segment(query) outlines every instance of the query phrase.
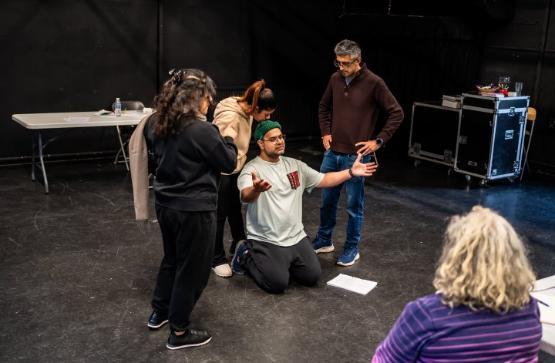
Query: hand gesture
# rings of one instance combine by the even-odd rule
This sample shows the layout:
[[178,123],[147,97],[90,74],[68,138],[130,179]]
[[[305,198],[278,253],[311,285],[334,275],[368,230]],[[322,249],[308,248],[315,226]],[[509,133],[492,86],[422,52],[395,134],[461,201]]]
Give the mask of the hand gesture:
[[364,156],[374,152],[380,148],[380,146],[377,141],[373,140],[368,140],[370,141],[359,142],[355,144],[355,147],[360,147],[357,151],[357,153],[361,153]]
[[332,138],[331,134],[327,135],[324,135],[322,138],[323,147],[327,150],[331,147]]
[[272,187],[270,183],[269,182],[262,179],[259,179],[254,171],[251,174],[253,185],[253,190],[260,193],[268,190]]
[[353,175],[358,176],[371,176],[377,170],[378,166],[374,163],[364,163],[360,162],[361,159],[363,155],[359,152],[356,159],[351,168]]

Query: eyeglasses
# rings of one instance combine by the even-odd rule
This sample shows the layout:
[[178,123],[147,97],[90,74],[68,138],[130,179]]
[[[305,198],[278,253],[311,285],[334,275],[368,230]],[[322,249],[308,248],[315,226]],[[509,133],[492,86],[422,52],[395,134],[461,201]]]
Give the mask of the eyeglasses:
[[349,67],[355,63],[358,59],[355,59],[349,62],[345,62],[336,60],[334,60],[334,66],[338,68],[342,67],[346,68]]
[[268,138],[269,139],[263,139],[261,140],[271,142],[273,143],[277,143],[279,141],[285,141],[287,135],[283,134],[281,135],[280,135]]

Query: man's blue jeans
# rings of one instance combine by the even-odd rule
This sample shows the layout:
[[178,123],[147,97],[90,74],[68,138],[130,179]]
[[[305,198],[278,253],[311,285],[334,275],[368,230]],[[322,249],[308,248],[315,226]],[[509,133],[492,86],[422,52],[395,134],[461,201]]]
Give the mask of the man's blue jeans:
[[[344,184],[346,185],[347,199],[347,211],[348,215],[347,232],[346,240],[344,250],[347,251],[353,248],[358,248],[361,235],[361,229],[364,213],[364,177],[353,177],[346,182],[335,187],[322,189],[322,202],[320,212],[320,225],[317,237],[322,242],[331,242],[334,227],[336,223],[337,207],[341,190]],[[353,164],[357,156],[356,154],[345,154],[333,152],[330,148],[324,154],[320,170],[323,173],[339,171],[349,169]],[[361,161],[368,162],[370,158],[369,156],[364,156]]]

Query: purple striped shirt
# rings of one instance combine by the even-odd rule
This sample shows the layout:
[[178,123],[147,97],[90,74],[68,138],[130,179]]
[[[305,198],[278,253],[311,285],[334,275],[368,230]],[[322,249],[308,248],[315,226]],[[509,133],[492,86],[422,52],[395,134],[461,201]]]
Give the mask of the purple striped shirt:
[[441,302],[441,295],[433,294],[418,299],[408,304],[386,338],[376,350],[372,363],[429,362],[537,362],[539,348],[542,332],[537,303],[534,299],[522,309],[503,314],[497,314],[489,310],[473,311],[464,305],[452,309]]

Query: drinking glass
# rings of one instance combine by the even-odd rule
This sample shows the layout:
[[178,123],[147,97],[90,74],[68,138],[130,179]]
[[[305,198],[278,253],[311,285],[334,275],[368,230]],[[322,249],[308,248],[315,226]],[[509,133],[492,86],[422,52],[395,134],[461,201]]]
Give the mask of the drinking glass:
[[515,82],[515,91],[517,96],[521,96],[522,88],[523,90],[523,82]]

